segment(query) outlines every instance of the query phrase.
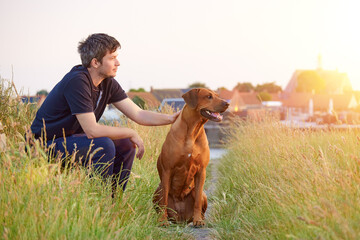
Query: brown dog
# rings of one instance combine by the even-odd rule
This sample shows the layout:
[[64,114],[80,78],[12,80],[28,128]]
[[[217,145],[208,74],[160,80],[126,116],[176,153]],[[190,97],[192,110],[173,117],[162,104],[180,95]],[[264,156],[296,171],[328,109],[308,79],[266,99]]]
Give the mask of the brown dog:
[[158,212],[163,212],[160,220],[164,226],[169,225],[168,220],[176,222],[191,221],[196,228],[204,225],[204,216],[207,206],[207,198],[203,190],[206,174],[206,168],[209,162],[210,152],[206,135],[203,126],[209,120],[218,122],[222,120],[220,113],[224,112],[229,106],[227,102],[219,98],[217,94],[210,90],[202,88],[197,88],[189,91],[182,96],[186,103],[179,116],[172,126],[162,147],[162,150],[157,162],[157,167],[161,182],[154,194],[153,201]]

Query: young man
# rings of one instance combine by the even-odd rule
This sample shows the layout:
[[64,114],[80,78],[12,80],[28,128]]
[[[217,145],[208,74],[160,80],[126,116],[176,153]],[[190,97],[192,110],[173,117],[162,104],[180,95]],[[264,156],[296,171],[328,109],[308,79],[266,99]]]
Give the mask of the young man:
[[[54,143],[53,152],[66,154],[76,152],[77,159],[81,159],[84,165],[91,163],[95,170],[100,171],[105,178],[112,177],[120,182],[124,191],[131,169],[135,154],[135,145],[138,149],[136,156],[140,160],[144,153],[144,144],[137,132],[129,128],[108,126],[99,124],[98,121],[101,117],[107,104],[112,104],[126,116],[141,125],[154,126],[170,124],[176,120],[178,113],[169,115],[143,110],[131,101],[119,84],[114,78],[120,64],[117,58],[120,44],[115,38],[105,34],[92,34],[84,41],[79,43],[78,50],[81,57],[82,65],[75,66],[51,91],[38,111],[30,129],[36,138],[43,138],[49,146]],[[99,150],[89,159],[89,150]]]

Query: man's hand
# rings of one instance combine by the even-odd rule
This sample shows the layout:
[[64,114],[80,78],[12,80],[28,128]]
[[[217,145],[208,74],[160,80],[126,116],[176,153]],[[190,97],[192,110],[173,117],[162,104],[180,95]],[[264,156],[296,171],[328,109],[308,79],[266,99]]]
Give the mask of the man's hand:
[[174,123],[178,116],[180,115],[181,111],[179,111],[175,113],[171,115],[170,114],[170,119],[171,123]]
[[143,141],[139,135],[134,131],[134,132],[133,136],[130,139],[138,149],[136,156],[139,160],[140,159],[143,157],[144,151],[144,145]]

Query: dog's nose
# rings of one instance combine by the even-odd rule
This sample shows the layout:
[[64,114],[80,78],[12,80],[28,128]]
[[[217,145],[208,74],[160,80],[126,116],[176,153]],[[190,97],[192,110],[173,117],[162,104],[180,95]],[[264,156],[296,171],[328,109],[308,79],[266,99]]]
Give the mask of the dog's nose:
[[229,103],[225,101],[223,101],[223,106],[227,108],[229,107]]

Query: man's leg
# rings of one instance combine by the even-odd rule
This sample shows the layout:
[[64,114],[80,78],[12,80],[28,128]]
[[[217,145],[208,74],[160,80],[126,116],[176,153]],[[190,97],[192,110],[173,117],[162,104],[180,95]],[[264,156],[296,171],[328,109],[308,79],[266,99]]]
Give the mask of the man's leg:
[[[114,166],[115,146],[113,141],[109,138],[105,137],[90,139],[87,138],[85,134],[76,134],[68,137],[64,140],[64,138],[58,138],[53,141],[48,141],[47,144],[49,147],[52,143],[56,144],[52,150],[53,156],[59,152],[63,154],[63,157],[65,157],[67,153],[71,154],[76,150],[76,160],[78,161],[81,159],[83,166],[88,166],[90,159],[91,161],[91,165],[94,169],[96,171],[100,172],[103,177],[106,178],[113,175]],[[94,155],[93,153],[95,149],[96,153]]]
[[[125,190],[134,160],[136,149],[134,145],[130,140],[131,139],[120,139],[118,140],[114,140],[115,148],[116,150],[114,162],[114,167],[113,171],[114,175],[114,181],[118,181],[119,185],[122,185],[123,192]],[[113,183],[116,184],[116,182]]]

